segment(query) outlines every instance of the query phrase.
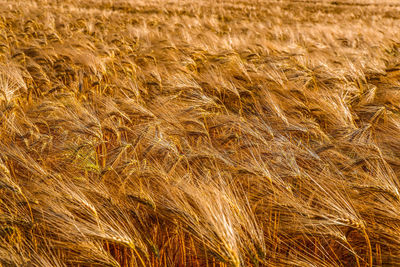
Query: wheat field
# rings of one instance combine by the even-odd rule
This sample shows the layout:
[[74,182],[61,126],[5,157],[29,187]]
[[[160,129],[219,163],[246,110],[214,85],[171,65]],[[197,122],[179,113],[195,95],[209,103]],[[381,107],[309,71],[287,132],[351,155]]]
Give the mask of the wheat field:
[[400,266],[400,2],[394,1],[197,0],[64,0],[0,0],[0,266],[89,266],[205,266],[209,267],[248,266]]

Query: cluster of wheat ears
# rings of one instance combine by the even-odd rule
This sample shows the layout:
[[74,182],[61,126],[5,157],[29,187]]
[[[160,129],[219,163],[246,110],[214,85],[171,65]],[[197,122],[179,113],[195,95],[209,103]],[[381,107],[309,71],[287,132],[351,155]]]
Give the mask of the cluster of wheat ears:
[[201,0],[197,1],[81,0],[0,0],[0,266],[318,266],[400,266],[400,42],[400,7],[396,2],[380,1]]

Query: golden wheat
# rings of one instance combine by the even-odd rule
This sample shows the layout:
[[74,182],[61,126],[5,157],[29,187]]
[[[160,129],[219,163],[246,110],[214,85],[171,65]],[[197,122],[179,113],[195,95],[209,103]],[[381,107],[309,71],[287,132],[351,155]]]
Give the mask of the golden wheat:
[[399,69],[400,41],[397,30],[400,26],[400,5],[395,1],[342,0],[338,1],[210,0],[191,1],[93,0],[48,1],[44,0],[19,1],[1,0],[0,5],[0,266],[396,266],[400,265],[400,94]]

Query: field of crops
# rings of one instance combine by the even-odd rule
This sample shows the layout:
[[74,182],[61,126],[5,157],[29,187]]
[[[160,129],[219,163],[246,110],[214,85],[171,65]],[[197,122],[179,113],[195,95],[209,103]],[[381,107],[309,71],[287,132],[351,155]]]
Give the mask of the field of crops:
[[152,266],[205,266],[209,267],[270,266],[400,266],[400,2],[394,1],[197,0],[64,0],[0,0],[0,266]]

